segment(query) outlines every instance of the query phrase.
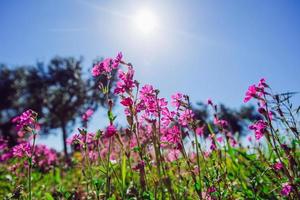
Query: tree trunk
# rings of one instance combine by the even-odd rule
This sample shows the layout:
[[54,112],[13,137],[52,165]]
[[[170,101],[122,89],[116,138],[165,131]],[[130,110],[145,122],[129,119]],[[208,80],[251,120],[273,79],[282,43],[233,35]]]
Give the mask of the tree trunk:
[[62,124],[62,133],[63,139],[64,151],[65,159],[68,160],[67,143],[66,144],[67,136],[66,126],[63,122]]

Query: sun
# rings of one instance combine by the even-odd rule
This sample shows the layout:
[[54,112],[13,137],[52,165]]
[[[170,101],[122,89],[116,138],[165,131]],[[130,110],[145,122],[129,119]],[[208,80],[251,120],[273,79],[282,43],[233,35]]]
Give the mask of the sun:
[[158,24],[157,22],[157,18],[154,13],[147,9],[140,9],[136,14],[133,19],[134,21],[134,23],[137,29],[144,34],[149,34],[154,33],[154,32],[157,28]]

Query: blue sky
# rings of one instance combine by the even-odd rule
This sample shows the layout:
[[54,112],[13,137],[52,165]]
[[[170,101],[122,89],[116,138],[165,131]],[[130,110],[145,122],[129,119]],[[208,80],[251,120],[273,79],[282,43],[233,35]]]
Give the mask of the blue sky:
[[[210,97],[214,100],[236,108],[242,105],[242,101],[245,91],[249,85],[258,81],[263,76],[276,92],[295,91],[300,91],[300,2],[295,0],[285,1],[268,0],[262,1],[257,0],[247,1],[230,0],[226,1],[183,1],[179,0],[151,1],[110,1],[65,0],[23,1],[10,0],[0,2],[0,62],[13,66],[20,64],[33,64],[37,61],[47,61],[56,55],[65,56],[84,56],[86,67],[90,67],[92,60],[99,56],[115,56],[118,51],[122,51],[125,60],[134,64],[136,71],[136,77],[140,82],[152,84],[160,89],[161,95],[169,97],[174,92],[181,91],[190,95],[193,102],[204,101]],[[144,9],[150,10],[156,18],[158,26],[152,33],[146,35],[136,29],[131,19],[138,11]],[[103,118],[103,114],[98,114],[93,118],[92,129],[104,125],[98,120]],[[53,136],[51,145],[60,149],[59,138]],[[294,100],[295,104],[300,104],[299,94]]]

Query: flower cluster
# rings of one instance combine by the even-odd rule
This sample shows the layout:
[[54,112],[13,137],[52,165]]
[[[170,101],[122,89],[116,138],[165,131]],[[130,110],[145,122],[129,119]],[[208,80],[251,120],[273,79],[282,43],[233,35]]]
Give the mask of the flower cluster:
[[117,69],[117,68],[120,63],[122,59],[122,53],[118,53],[118,54],[115,59],[111,58],[107,58],[105,59],[101,62],[96,63],[92,69],[92,75],[96,77],[101,75],[105,73],[110,73],[113,69]]
[[266,122],[262,120],[259,120],[253,124],[249,126],[249,129],[254,131],[255,135],[255,137],[258,141],[267,131],[267,124]]
[[88,121],[93,114],[95,112],[91,109],[87,109],[86,111],[82,116],[82,120],[84,121]]
[[16,130],[18,131],[18,135],[21,137],[23,137],[26,132],[29,132],[34,129],[39,129],[39,125],[36,121],[37,115],[37,113],[32,110],[28,109],[30,110],[27,110],[20,115],[13,118],[12,121],[12,122],[16,124]]
[[246,95],[244,99],[244,101],[245,103],[249,101],[253,98],[257,98],[260,99],[265,93],[265,88],[268,87],[264,78],[262,78],[259,82],[257,86],[255,84],[250,86],[249,87],[246,93]]

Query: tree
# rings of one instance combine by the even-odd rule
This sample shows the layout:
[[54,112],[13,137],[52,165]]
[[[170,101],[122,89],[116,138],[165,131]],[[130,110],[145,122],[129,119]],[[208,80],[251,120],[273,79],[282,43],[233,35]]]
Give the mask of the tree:
[[[12,129],[11,118],[27,109],[31,108],[39,113],[42,126],[42,133],[47,134],[54,129],[61,128],[65,154],[67,157],[67,148],[66,141],[69,129],[88,107],[96,111],[99,105],[104,106],[105,99],[105,95],[100,92],[96,82],[106,84],[107,80],[104,76],[94,79],[89,75],[85,78],[82,63],[82,59],[55,57],[46,65],[43,63],[39,63],[35,66],[28,66],[18,67],[11,69],[3,65],[0,67],[0,93],[6,96],[0,100],[0,113],[1,118],[0,133],[5,136],[11,139],[12,143],[15,142],[16,135]],[[116,73],[113,73],[109,90],[111,95]]]
[[[261,117],[259,113],[255,110],[254,106],[242,106],[240,109],[236,110],[230,108],[225,106],[224,104],[220,104],[219,106],[218,104],[218,116],[219,118],[227,121],[229,125],[229,128],[232,133],[237,133],[239,136],[247,133],[248,122],[249,122],[261,119]],[[192,107],[195,114],[195,118],[199,120],[200,121],[200,125],[204,125],[205,122],[209,122],[214,128],[211,118],[211,115],[208,108],[208,105],[205,104],[201,102],[199,102],[196,107]],[[206,136],[210,135],[207,129],[204,129],[204,135]]]

